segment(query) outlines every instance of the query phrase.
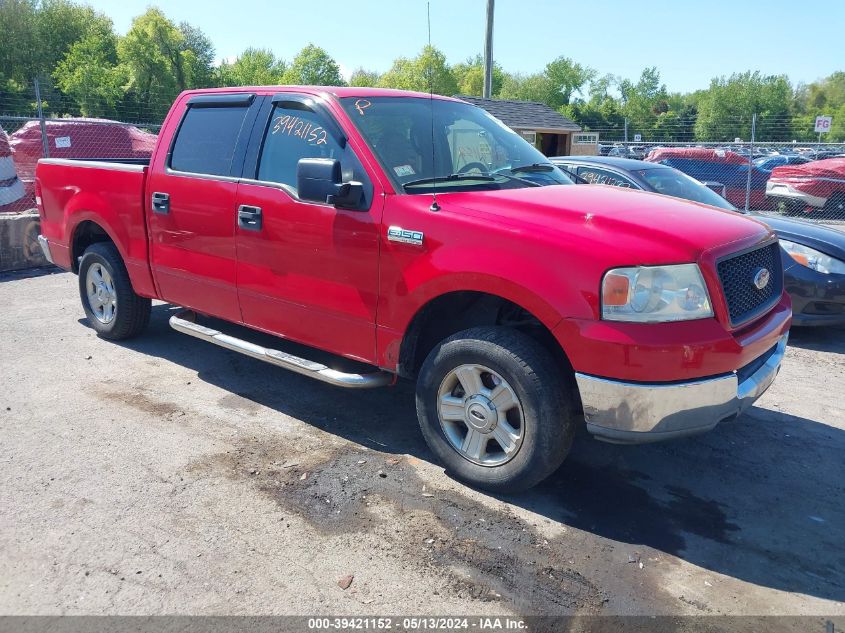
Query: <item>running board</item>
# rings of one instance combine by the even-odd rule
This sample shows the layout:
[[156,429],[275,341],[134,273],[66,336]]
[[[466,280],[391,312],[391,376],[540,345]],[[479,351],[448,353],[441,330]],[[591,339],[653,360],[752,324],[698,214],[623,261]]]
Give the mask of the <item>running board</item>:
[[370,388],[387,386],[393,383],[395,377],[388,372],[376,371],[369,373],[345,373],[330,368],[325,365],[295,356],[281,351],[261,346],[223,333],[217,330],[203,326],[193,321],[197,317],[192,311],[184,311],[171,316],[169,322],[171,327],[178,331],[225,348],[330,384],[347,388]]

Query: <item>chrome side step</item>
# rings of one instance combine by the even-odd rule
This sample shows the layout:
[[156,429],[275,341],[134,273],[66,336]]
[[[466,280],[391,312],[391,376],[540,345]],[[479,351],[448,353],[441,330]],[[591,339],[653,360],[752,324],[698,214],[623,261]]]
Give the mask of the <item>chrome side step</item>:
[[394,376],[388,372],[378,371],[363,374],[339,372],[320,363],[311,361],[277,350],[263,347],[193,322],[195,315],[192,311],[182,311],[172,316],[169,321],[171,327],[178,331],[222,347],[327,383],[346,388],[370,388],[387,386],[394,381]]

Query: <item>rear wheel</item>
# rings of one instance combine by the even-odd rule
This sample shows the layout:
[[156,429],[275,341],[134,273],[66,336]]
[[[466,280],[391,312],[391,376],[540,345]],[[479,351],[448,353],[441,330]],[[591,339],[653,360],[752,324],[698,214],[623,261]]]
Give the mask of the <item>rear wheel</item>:
[[497,327],[481,327],[463,331],[445,340],[432,351],[424,363],[417,382],[417,411],[422,432],[431,449],[455,477],[472,485],[499,492],[512,492],[529,488],[548,476],[561,464],[570,448],[575,429],[574,406],[568,396],[567,379],[548,352],[528,336],[512,329]]
[[81,260],[79,270],[79,285],[80,297],[88,320],[92,327],[101,337],[114,340],[131,338],[141,333],[149,322],[151,307],[150,299],[141,297],[134,292],[125,266],[115,246],[111,243],[102,242],[93,244],[86,249]]

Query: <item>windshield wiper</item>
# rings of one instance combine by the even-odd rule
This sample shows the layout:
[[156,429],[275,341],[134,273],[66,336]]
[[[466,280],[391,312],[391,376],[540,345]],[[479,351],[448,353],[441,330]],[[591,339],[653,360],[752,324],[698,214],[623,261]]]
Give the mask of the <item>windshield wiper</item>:
[[527,172],[543,172],[554,171],[556,168],[552,163],[534,163],[519,166],[511,167],[510,170],[512,173]]
[[492,176],[479,174],[468,174],[454,173],[447,176],[441,177],[431,177],[410,181],[403,184],[403,188],[424,184],[440,182],[445,182],[463,180],[474,180],[484,182],[495,182],[496,178]]

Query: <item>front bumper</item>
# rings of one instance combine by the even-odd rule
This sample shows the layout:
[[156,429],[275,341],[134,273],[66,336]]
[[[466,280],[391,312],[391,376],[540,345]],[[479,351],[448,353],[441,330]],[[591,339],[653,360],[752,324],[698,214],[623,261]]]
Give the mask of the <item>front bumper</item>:
[[784,270],[785,288],[792,300],[793,318],[792,322],[794,326],[827,326],[845,324],[845,275],[821,273],[796,263]]
[[588,431],[599,439],[616,443],[645,443],[705,432],[713,428],[720,422],[736,417],[753,404],[770,386],[778,373],[785,351],[788,334],[784,334],[773,348],[744,368],[728,374],[685,382],[665,383],[632,383],[576,373],[576,379],[581,398]]
[[806,205],[820,208],[825,206],[827,199],[823,197],[813,195],[798,189],[786,183],[777,183],[770,180],[766,186],[766,195],[772,197],[778,197],[797,201]]

